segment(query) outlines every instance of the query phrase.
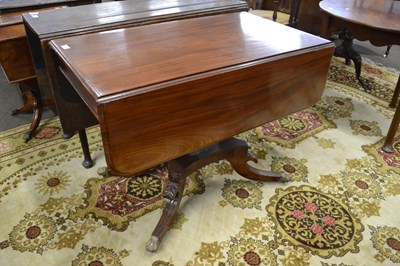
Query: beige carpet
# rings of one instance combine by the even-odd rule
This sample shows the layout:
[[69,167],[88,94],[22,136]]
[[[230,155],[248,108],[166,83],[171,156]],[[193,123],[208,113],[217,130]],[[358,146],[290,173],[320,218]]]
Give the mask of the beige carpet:
[[396,137],[394,154],[384,154],[380,149],[394,111],[386,107],[399,73],[364,61],[362,75],[372,87],[372,95],[363,92],[354,78],[354,69],[343,64],[341,60],[334,59],[323,98],[313,107],[239,135],[249,143],[253,151],[260,159],[257,167],[290,173],[294,181],[287,183],[258,183],[242,178],[224,161],[207,166],[191,176],[186,185],[186,193],[173,228],[167,233],[157,253],[145,252],[145,245],[159,219],[163,203],[162,194],[167,182],[167,169],[161,166],[144,175],[133,178],[112,177],[105,180],[96,173],[98,168],[105,165],[99,131],[97,127],[89,129],[89,140],[96,166],[88,170],[82,168],[80,144],[76,137],[70,140],[61,139],[61,130],[57,119],[51,119],[42,124],[38,134],[26,145],[21,138],[28,125],[0,133],[0,265],[220,265],[391,265],[400,263],[400,136]]

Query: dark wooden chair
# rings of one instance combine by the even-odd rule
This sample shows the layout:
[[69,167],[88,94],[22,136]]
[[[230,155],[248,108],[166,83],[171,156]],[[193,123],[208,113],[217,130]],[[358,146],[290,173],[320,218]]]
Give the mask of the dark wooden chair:
[[287,25],[292,27],[296,27],[297,23],[300,4],[300,0],[246,0],[250,8],[250,13],[260,16],[264,18],[272,20],[279,23]]

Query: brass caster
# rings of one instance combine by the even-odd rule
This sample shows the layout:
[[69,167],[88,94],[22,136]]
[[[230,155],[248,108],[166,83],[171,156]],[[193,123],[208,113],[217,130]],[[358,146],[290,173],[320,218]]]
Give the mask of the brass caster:
[[25,143],[27,143],[32,137],[31,138],[31,133],[29,132],[25,132],[27,133],[24,133],[22,138],[23,138]]
[[107,167],[100,167],[97,172],[97,174],[98,174],[104,177],[105,178],[109,177],[109,176],[108,172]]
[[286,173],[282,173],[279,181],[284,182],[288,182],[292,180],[291,176],[290,175]]
[[394,151],[393,147],[391,146],[393,145],[388,145],[388,144],[384,146],[381,148],[385,153],[393,153]]
[[159,237],[155,236],[152,235],[150,239],[147,243],[146,246],[146,250],[150,252],[156,252],[159,246],[160,242],[160,241]]

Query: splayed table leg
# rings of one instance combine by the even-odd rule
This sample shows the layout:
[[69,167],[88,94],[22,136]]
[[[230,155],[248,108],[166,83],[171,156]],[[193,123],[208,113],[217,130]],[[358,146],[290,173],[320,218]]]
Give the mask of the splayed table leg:
[[393,143],[395,135],[399,126],[400,120],[400,105],[398,105],[396,111],[394,115],[390,126],[386,137],[382,149],[384,152],[391,153],[394,151],[393,148]]
[[186,178],[192,173],[204,166],[224,159],[228,160],[232,166],[239,174],[248,179],[268,182],[277,181],[286,182],[291,180],[290,176],[284,173],[279,173],[266,171],[252,167],[246,162],[250,161],[257,162],[255,155],[250,151],[246,142],[235,138],[230,138],[226,140],[180,157],[168,162],[169,179],[169,183],[163,196],[167,199],[167,203],[163,210],[161,217],[146,246],[146,249],[151,252],[157,251],[163,237],[170,228],[178,210],[183,194]]

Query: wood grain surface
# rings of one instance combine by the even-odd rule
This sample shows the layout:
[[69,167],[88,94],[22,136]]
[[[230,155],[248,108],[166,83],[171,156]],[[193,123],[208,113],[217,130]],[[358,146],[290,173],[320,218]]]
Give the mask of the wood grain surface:
[[329,38],[331,33],[336,31],[341,28],[345,28],[349,30],[356,39],[363,41],[369,40],[374,45],[379,46],[383,46],[395,44],[400,44],[400,1],[392,0],[365,0],[361,1],[357,0],[325,0],[320,2],[322,14],[322,23],[320,36]]
[[49,43],[57,54],[57,64],[65,77],[73,86],[100,122],[107,164],[113,174],[130,175],[232,136],[283,116],[308,107],[318,101],[324,89],[334,44],[324,39],[242,12],[165,23],[54,40]]

